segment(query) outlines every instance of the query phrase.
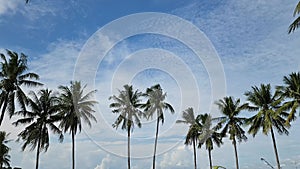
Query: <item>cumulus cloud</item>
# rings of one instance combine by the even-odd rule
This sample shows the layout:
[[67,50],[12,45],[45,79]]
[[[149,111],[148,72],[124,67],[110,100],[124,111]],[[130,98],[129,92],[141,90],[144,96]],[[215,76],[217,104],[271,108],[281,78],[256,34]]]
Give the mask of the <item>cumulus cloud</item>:
[[[102,159],[102,160],[100,164],[95,167],[94,169],[112,169],[127,168],[127,158],[122,158],[108,154]],[[145,165],[145,161],[140,161],[132,159],[131,160],[131,167],[134,169],[146,168]],[[146,163],[147,165],[147,162]]]
[[100,165],[96,165],[98,166],[94,169],[107,169],[112,168],[111,164],[115,164],[116,162],[116,160],[113,160],[110,155],[108,155],[104,158],[103,158]]
[[159,166],[163,169],[174,168],[172,169],[179,168],[192,168],[192,164],[191,159],[193,159],[191,151],[185,146],[178,146],[176,149],[170,152],[164,154],[160,163],[159,162]]

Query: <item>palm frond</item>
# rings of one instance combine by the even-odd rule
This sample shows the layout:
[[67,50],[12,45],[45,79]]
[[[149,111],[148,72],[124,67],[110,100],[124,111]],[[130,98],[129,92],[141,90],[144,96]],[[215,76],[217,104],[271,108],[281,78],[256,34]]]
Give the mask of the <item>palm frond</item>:
[[298,29],[298,28],[300,25],[300,16],[296,18],[290,25],[288,31],[289,34],[293,32],[297,29]]

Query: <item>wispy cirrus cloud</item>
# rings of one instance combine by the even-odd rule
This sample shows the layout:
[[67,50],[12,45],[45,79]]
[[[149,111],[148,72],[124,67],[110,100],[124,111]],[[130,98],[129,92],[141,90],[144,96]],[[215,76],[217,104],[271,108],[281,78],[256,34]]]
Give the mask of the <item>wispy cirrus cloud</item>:
[[55,88],[59,85],[67,85],[72,79],[77,57],[83,44],[82,41],[72,41],[61,40],[51,43],[47,50],[48,52],[42,54],[37,58],[31,61],[30,65],[29,65],[32,69],[32,71],[36,72],[40,75],[42,84],[44,82],[46,86],[51,88]]
[[[209,38],[215,46],[224,65],[229,92],[226,94],[242,97],[243,93],[251,85],[256,85],[261,82],[280,83],[283,75],[299,69],[299,40],[297,32],[291,36],[286,33],[287,25],[293,6],[291,2],[276,0],[270,2],[259,0],[250,1],[242,0],[237,2],[232,0],[213,6],[205,6],[206,1],[196,2],[180,9],[174,13],[195,23]],[[115,87],[111,94],[111,78],[116,68],[116,62],[123,60],[128,63],[133,63],[124,66],[115,82],[117,88],[122,88],[121,81],[133,79],[134,84],[142,90],[153,81],[161,83],[168,94],[168,101],[177,105],[178,101],[178,87],[172,78],[162,72],[144,71],[134,76],[129,75],[125,70],[130,70],[131,66],[141,65],[146,61],[132,62],[126,56],[135,51],[132,46],[150,44],[154,41],[154,47],[170,50],[180,55],[186,52],[180,45],[173,43],[165,44],[170,40],[162,41],[158,37],[147,44],[148,39],[139,41],[133,41],[132,45],[124,43],[103,60],[106,67],[90,68],[89,64],[82,66],[83,71],[101,71],[96,78],[96,86],[99,91],[97,95],[99,99],[101,112],[97,112],[98,124],[93,124],[93,128],[85,130],[95,141],[116,153],[126,156],[126,135],[124,131],[112,129],[111,124],[116,117],[110,111],[108,97],[112,94],[117,94]],[[59,40],[49,45],[47,52],[42,53],[40,58],[33,60],[30,64],[34,71],[40,73],[43,82],[49,87],[55,88],[59,85],[68,83],[72,78],[77,57],[84,43],[83,40]],[[92,143],[87,141],[88,137],[83,134],[76,136],[80,140],[86,140],[77,145],[79,152],[83,152],[77,156],[80,168],[90,168],[98,165],[98,168],[119,168],[126,165],[126,159],[117,157],[108,152],[103,151]],[[262,135],[258,135],[255,140],[251,139],[246,143],[239,144],[239,152],[241,165],[245,168],[265,168],[264,164],[260,160],[261,156],[273,159],[273,153],[269,137]],[[187,147],[180,145],[157,157],[160,168],[177,168],[191,167],[192,161],[192,151]],[[174,117],[167,113],[166,123],[162,126],[160,135],[159,150],[163,150],[169,145],[174,143],[174,136],[180,135],[183,139],[188,126],[173,124],[174,120],[181,117],[181,111],[179,107]],[[142,129],[135,129],[133,136],[133,152],[139,155],[139,149],[143,149],[148,155],[152,153],[154,126],[146,124]],[[70,145],[64,144],[53,144],[46,155],[40,158],[50,159],[51,163],[45,160],[44,165],[50,168],[55,168],[54,164],[61,164],[62,168],[70,168],[65,162],[69,160]],[[299,150],[297,143],[290,141],[299,139],[300,134],[292,134],[288,137],[278,135],[278,144],[280,148],[280,153],[284,163],[291,166],[290,161],[284,159],[292,158],[298,163],[297,153],[292,150]],[[189,55],[182,56],[191,67],[192,71],[202,69],[194,73],[205,96],[200,99],[209,100],[209,83],[207,73],[199,61]],[[233,152],[231,142],[227,138],[221,149],[214,148],[213,155],[215,164],[224,165],[228,167],[234,167],[234,159],[228,153]],[[46,15],[57,15],[57,10],[44,9],[36,9],[28,16],[33,20]],[[176,74],[184,79],[186,75],[174,60],[165,61],[163,56],[158,61],[165,65],[177,68]],[[150,158],[135,162],[135,168],[145,168],[151,165]],[[200,150],[199,158],[201,165],[207,166],[206,150]],[[34,164],[34,152],[31,157],[22,161],[24,167],[31,168]],[[185,98],[188,102],[195,91],[191,90]],[[106,42],[100,42],[110,47],[110,41],[108,37]],[[61,158],[57,159],[57,152],[63,152]],[[299,132],[299,127],[290,131],[294,133]],[[139,142],[141,136],[150,138]],[[98,50],[96,45],[90,51]],[[67,144],[71,140],[66,139]],[[189,80],[184,82],[188,84]]]

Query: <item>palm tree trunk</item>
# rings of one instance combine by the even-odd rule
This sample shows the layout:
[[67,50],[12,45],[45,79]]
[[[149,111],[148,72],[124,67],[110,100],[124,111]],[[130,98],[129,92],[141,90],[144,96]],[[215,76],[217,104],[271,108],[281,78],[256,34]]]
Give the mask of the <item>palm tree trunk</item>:
[[276,158],[277,166],[278,169],[281,169],[280,164],[279,157],[277,149],[275,137],[274,132],[272,126],[271,128],[271,133],[273,144],[274,149]]
[[130,160],[130,129],[128,129],[128,169],[132,168],[131,167]]
[[71,133],[72,133],[72,169],[75,169],[75,135],[73,129]]
[[197,163],[196,150],[195,139],[193,139],[193,143],[194,157],[194,165],[195,169],[197,169]]
[[209,157],[210,169],[212,169],[212,162],[211,153],[211,149],[208,149]]
[[[39,157],[40,151],[41,137],[41,133],[38,140],[37,150],[36,159],[36,169],[38,169],[39,163]],[[40,130],[40,132],[41,132],[41,131]]]
[[152,166],[153,164],[153,169],[155,169],[155,162],[156,154],[157,142],[158,138],[159,124],[159,118],[157,118],[156,134],[155,140],[154,151],[153,159],[153,163]]
[[0,127],[3,121],[6,109],[7,105],[7,101],[5,99],[4,104],[2,108],[0,120]]
[[235,155],[236,163],[236,169],[239,169],[239,165],[238,158],[237,149],[235,137],[233,137],[233,142],[232,142],[234,146]]

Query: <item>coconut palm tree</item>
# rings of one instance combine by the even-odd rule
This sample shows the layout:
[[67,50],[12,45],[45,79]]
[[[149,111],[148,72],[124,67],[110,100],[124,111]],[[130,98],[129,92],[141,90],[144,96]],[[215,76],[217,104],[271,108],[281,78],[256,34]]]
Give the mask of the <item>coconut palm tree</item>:
[[91,120],[98,122],[93,114],[95,111],[93,107],[97,102],[93,100],[90,100],[92,96],[96,91],[95,89],[91,91],[86,94],[83,93],[87,85],[82,86],[80,81],[71,81],[69,86],[59,86],[61,93],[59,97],[59,101],[61,121],[60,122],[59,127],[62,128],[65,133],[68,132],[71,134],[72,142],[72,169],[75,169],[75,136],[79,130],[81,133],[82,125],[82,121],[86,123],[91,128]]
[[10,149],[6,144],[11,140],[8,140],[8,138],[9,134],[8,134],[4,131],[0,131],[0,169],[2,169],[4,165],[8,167],[10,167],[10,155],[8,154],[10,150]]
[[140,98],[143,94],[138,90],[134,91],[132,85],[124,85],[124,90],[119,90],[119,94],[118,96],[112,95],[114,96],[109,97],[109,100],[113,100],[114,102],[110,104],[110,108],[112,108],[112,112],[114,113],[118,113],[119,115],[118,117],[112,126],[117,129],[121,124],[121,130],[126,130],[128,135],[127,149],[128,151],[128,169],[132,168],[131,167],[130,158],[130,134],[133,130],[134,126],[137,125],[140,129],[141,127],[141,123],[140,118],[142,114],[142,113],[139,109],[140,105],[141,107],[141,102]]
[[28,106],[31,110],[29,111],[23,110],[16,112],[16,114],[25,116],[23,118],[19,119],[15,122],[13,124],[17,126],[21,124],[28,124],[23,131],[18,134],[19,139],[24,141],[22,148],[23,152],[29,145],[31,151],[37,148],[36,161],[36,169],[38,169],[39,163],[39,156],[42,151],[46,152],[48,150],[50,137],[49,136],[49,130],[56,134],[59,134],[59,140],[61,141],[63,140],[63,136],[61,131],[55,124],[59,119],[57,115],[59,108],[57,104],[57,99],[51,90],[45,89],[39,91],[37,96],[33,91],[28,94],[32,97],[28,99]]
[[283,80],[284,84],[284,86],[277,86],[277,89],[280,95],[289,100],[285,102],[281,108],[282,109],[286,110],[289,109],[291,110],[287,119],[286,125],[287,124],[296,118],[295,113],[296,115],[296,111],[300,106],[300,72],[294,72],[290,74],[288,75],[290,76],[284,76]]
[[[300,25],[300,16],[298,16],[292,23],[289,27],[288,33],[291,33],[295,31]],[[300,1],[299,1],[295,8],[293,15],[294,17],[300,13]]]
[[251,91],[246,92],[247,100],[251,102],[254,105],[253,108],[258,110],[258,113],[248,119],[250,126],[248,133],[253,135],[254,137],[262,127],[262,131],[266,136],[271,131],[271,135],[277,164],[277,168],[280,169],[280,162],[275,140],[274,129],[276,129],[279,134],[283,134],[283,133],[287,134],[289,133],[285,125],[286,118],[289,114],[283,111],[278,111],[281,105],[282,99],[276,91],[273,95],[272,93],[270,84],[265,85],[264,83],[259,86],[261,87],[253,86]]
[[197,160],[196,145],[198,141],[198,138],[200,134],[200,127],[196,121],[196,118],[194,114],[193,108],[189,108],[184,111],[183,110],[182,120],[177,120],[176,123],[183,123],[189,125],[189,130],[188,130],[184,144],[187,145],[191,145],[192,143],[193,147],[194,163],[194,168],[197,169]]
[[224,126],[221,132],[222,136],[225,137],[226,133],[228,133],[230,137],[228,138],[231,140],[234,147],[235,156],[236,162],[236,169],[239,169],[238,157],[236,141],[242,142],[247,140],[247,138],[243,129],[242,126],[245,122],[246,118],[238,117],[241,111],[248,109],[248,104],[246,103],[240,105],[240,99],[236,99],[236,100],[231,96],[227,97],[225,97],[221,99],[215,103],[219,108],[221,112],[225,116],[217,118],[219,120],[221,125]]
[[17,100],[21,108],[25,110],[27,97],[20,86],[30,86],[28,87],[42,85],[42,84],[33,80],[39,80],[39,76],[36,74],[27,72],[28,68],[27,63],[27,56],[22,53],[19,55],[15,52],[9,51],[11,50],[6,50],[9,58],[8,61],[4,54],[0,53],[1,60],[0,65],[0,104],[1,110],[0,123],[0,127],[1,125],[6,111],[9,111],[10,117],[14,114],[15,110],[15,100]]
[[172,114],[175,112],[173,108],[170,103],[165,102],[167,95],[168,94],[164,93],[160,85],[158,84],[155,85],[149,88],[147,88],[145,95],[148,99],[146,103],[141,107],[143,107],[147,118],[153,118],[154,114],[156,114],[157,118],[156,124],[156,128],[155,141],[154,148],[153,163],[152,165],[153,169],[155,169],[155,161],[157,144],[159,128],[159,122],[161,121],[163,125],[164,121],[164,111],[169,110]]
[[214,147],[213,145],[216,144],[219,148],[221,144],[223,144],[222,140],[222,136],[221,133],[218,133],[217,130],[219,130],[221,127],[220,123],[213,127],[212,126],[212,122],[213,120],[210,114],[204,113],[206,114],[201,114],[197,116],[197,122],[199,125],[201,129],[201,133],[199,136],[199,143],[198,148],[201,148],[204,143],[208,152],[209,158],[210,169],[213,169],[212,163],[211,152],[212,151]]

